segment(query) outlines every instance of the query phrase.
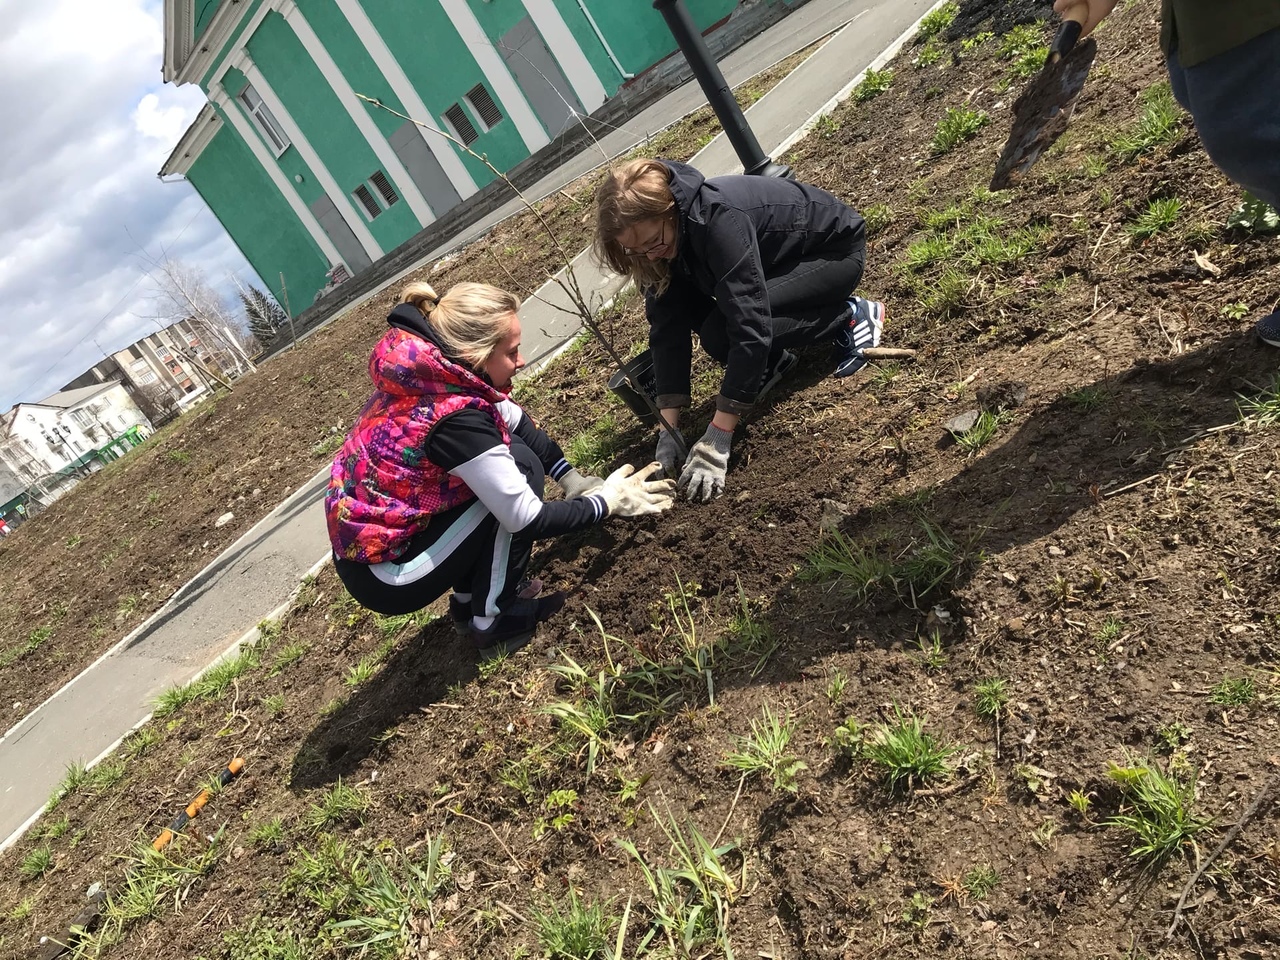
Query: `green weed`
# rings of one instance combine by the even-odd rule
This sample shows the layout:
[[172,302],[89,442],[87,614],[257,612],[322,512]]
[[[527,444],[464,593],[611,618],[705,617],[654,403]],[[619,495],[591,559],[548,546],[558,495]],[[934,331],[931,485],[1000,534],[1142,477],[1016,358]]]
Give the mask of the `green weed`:
[[1195,783],[1182,781],[1150,761],[1140,759],[1123,766],[1111,763],[1108,776],[1119,785],[1125,802],[1119,812],[1105,823],[1132,833],[1133,845],[1129,854],[1155,870],[1183,846],[1194,841],[1194,837],[1212,824],[1212,819],[1194,812]]
[[943,119],[938,122],[930,147],[934,156],[944,155],[962,143],[972,139],[990,121],[986,112],[956,108],[948,108]]
[[963,877],[962,884],[969,897],[976,901],[984,900],[1000,883],[999,873],[989,864],[979,864],[972,867]]
[[1178,218],[1182,203],[1176,196],[1151,200],[1147,209],[1139,215],[1137,219],[1125,227],[1126,232],[1135,239],[1146,239],[1171,228]]
[[1176,140],[1182,129],[1180,111],[1168,82],[1160,82],[1153,85],[1144,92],[1142,113],[1136,122],[1129,125],[1112,139],[1110,144],[1112,152],[1123,161],[1129,161],[1140,155]]
[[378,668],[378,658],[374,656],[366,656],[350,668],[344,678],[344,683],[350,687],[359,686],[371,679],[376,675]]
[[998,432],[1002,422],[1002,415],[983,410],[979,415],[977,421],[967,430],[955,437],[956,444],[969,455],[977,452],[993,440]]
[[890,68],[882,70],[868,70],[864,77],[854,89],[852,97],[855,102],[861,103],[869,101],[891,88],[893,77],[893,72]]
[[1238,404],[1241,419],[1262,427],[1268,427],[1280,423],[1280,374],[1277,374],[1269,385],[1254,396],[1248,397],[1241,395]]
[[284,713],[286,705],[286,698],[281,694],[273,694],[266,697],[262,698],[261,703],[267,714],[272,717],[277,717]]
[[576,891],[570,887],[568,900],[564,910],[551,901],[545,909],[531,909],[531,917],[540,946],[549,960],[590,960],[605,956],[608,949],[610,934],[614,921],[607,909],[612,901],[602,904],[597,902],[585,903],[579,900]]
[[1225,677],[1213,687],[1208,700],[1214,704],[1230,707],[1246,706],[1254,701],[1256,697],[1256,691],[1253,679],[1249,677]]
[[1226,227],[1256,234],[1264,234],[1273,233],[1280,229],[1280,213],[1274,208],[1246,191],[1241,203],[1228,218]]
[[1250,310],[1249,304],[1242,302],[1234,302],[1223,306],[1220,310],[1221,315],[1233,320],[1241,320],[1249,314]]
[[53,863],[52,850],[47,846],[41,846],[32,849],[21,862],[19,866],[19,872],[23,879],[28,880],[38,879],[51,869]]
[[939,35],[951,25],[959,11],[959,4],[952,2],[947,2],[921,19],[915,37],[917,43],[928,40]]
[[318,803],[312,804],[302,819],[302,826],[311,833],[318,833],[333,826],[352,821],[362,823],[370,805],[369,795],[365,792],[347,785],[339,778],[334,787],[324,794]]
[[1082,412],[1088,412],[1099,409],[1107,404],[1110,399],[1110,395],[1104,387],[1095,384],[1081,387],[1065,395],[1067,402],[1076,409]]
[[774,789],[793,793],[797,791],[796,779],[799,772],[807,769],[807,765],[797,759],[788,749],[797,725],[789,718],[779,719],[766,705],[760,719],[751,719],[751,733],[744,737],[731,737],[735,748],[723,758],[724,765],[740,772],[745,776],[767,775],[771,779]]
[[302,659],[309,650],[309,646],[301,641],[288,644],[276,651],[267,675],[273,677]]
[[45,809],[47,813],[55,809],[62,800],[78,791],[90,781],[90,772],[85,764],[80,761],[73,761],[67,768],[62,779],[47,802]]
[[693,823],[686,823],[684,830],[673,820],[664,821],[651,809],[654,818],[670,842],[671,866],[650,864],[630,841],[621,839],[615,841],[640,867],[653,901],[650,906],[651,926],[639,940],[634,955],[645,956],[656,939],[673,956],[687,957],[716,954],[703,948],[711,944],[724,956],[733,957],[728,931],[728,912],[743,888],[745,877],[745,861],[742,876],[736,878],[724,864],[724,857],[735,849],[734,845],[714,846]]
[[283,843],[285,836],[283,817],[277,817],[258,825],[250,830],[248,836],[249,841],[255,846],[265,848],[273,848],[278,847]]
[[878,723],[872,730],[863,747],[864,756],[881,768],[891,790],[911,790],[920,785],[949,778],[951,771],[946,761],[960,749],[941,740],[924,730],[924,721],[910,712],[905,713],[895,704],[895,720],[890,723]]
[[883,203],[869,205],[861,211],[868,236],[874,236],[882,232],[894,220],[894,213],[888,205]]
[[1004,716],[1009,700],[1009,685],[1006,679],[998,677],[993,677],[978,683],[974,688],[974,708],[976,713],[984,719],[997,722]]

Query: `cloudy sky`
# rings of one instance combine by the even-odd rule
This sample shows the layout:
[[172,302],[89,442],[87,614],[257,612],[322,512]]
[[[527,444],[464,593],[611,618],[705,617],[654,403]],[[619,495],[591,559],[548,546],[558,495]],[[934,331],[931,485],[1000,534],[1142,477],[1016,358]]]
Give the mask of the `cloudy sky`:
[[216,219],[186,182],[161,184],[156,173],[205,100],[194,83],[180,88],[162,84],[162,0],[0,0],[0,127],[6,142],[0,152],[0,413],[18,402],[42,399],[110,353],[155,330],[158,307],[147,261],[167,255],[200,267],[217,287],[234,290],[232,278],[259,283]]

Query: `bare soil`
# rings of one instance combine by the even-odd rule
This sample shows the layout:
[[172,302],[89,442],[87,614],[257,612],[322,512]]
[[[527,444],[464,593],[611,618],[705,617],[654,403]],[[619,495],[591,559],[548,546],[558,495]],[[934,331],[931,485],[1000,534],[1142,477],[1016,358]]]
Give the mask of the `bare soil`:
[[[843,106],[784,160],[876,218],[862,291],[889,304],[888,344],[919,350],[915,363],[879,365],[848,381],[826,379],[829,358],[815,350],[737,439],[724,498],[546,544],[534,556],[539,576],[576,593],[524,653],[482,670],[444,622],[402,623],[363,615],[328,570],[310,584],[254,667],[219,696],[187,705],[127,747],[119,782],[75,791],[0,863],[0,957],[25,956],[42,934],[59,935],[93,881],[104,882],[120,915],[131,841],[147,842],[232,755],[246,757],[246,773],[211,800],[172,855],[181,864],[209,855],[105,951],[117,958],[356,956],[352,923],[398,915],[355,903],[350,871],[357,850],[409,885],[400,854],[421,863],[433,838],[446,837],[452,879],[405,914],[404,936],[367,947],[372,956],[542,957],[536,917],[571,900],[603,904],[613,931],[627,918],[620,956],[728,956],[724,941],[665,950],[656,895],[625,841],[652,867],[678,865],[671,834],[706,838],[727,875],[702,869],[704,899],[737,957],[1273,957],[1280,951],[1280,847],[1275,806],[1265,807],[1198,883],[1182,926],[1166,940],[1174,905],[1191,873],[1278,768],[1280,607],[1275,600],[1280,434],[1241,403],[1275,396],[1276,356],[1251,340],[1251,316],[1273,304],[1280,257],[1273,240],[1230,232],[1223,225],[1239,194],[1210,165],[1190,128],[1127,161],[1111,145],[1142,113],[1142,93],[1162,78],[1152,4],[1120,9],[1099,35],[1099,56],[1070,130],[1014,191],[992,196],[983,189],[1009,126],[1007,68],[990,41],[917,70],[903,54],[887,93]],[[647,460],[653,441],[601,387],[610,370],[597,345],[584,343],[521,395],[564,440],[583,432],[612,464]],[[1109,770],[1142,757],[1187,786],[1191,810],[1214,822],[1154,867],[1133,856],[1133,836],[1109,822],[1134,810]],[[870,742],[903,712],[955,749],[942,776],[897,785],[840,734]],[[768,712],[792,726],[793,785],[741,774],[725,762]],[[358,402],[364,353],[378,332],[385,299],[321,334],[337,356],[313,403],[343,381]],[[976,138],[936,157],[929,145],[947,107],[989,112]],[[980,405],[997,419],[992,439],[968,452],[941,424]],[[365,811],[317,827],[310,813],[340,782],[366,799]],[[1008,681],[1009,701],[997,724],[975,711],[975,687],[995,677]],[[814,560],[843,541],[875,576],[835,575]],[[1150,201],[1177,197],[1181,207],[1164,228],[1140,239]],[[716,371],[702,365],[692,434],[709,418]],[[634,298],[612,323],[622,342],[643,332]],[[74,517],[35,528],[61,549]],[[18,869],[46,847],[53,864],[34,880]],[[289,385],[315,364],[262,371]],[[291,644],[306,650],[295,664],[271,669]],[[1229,705],[1224,678],[1253,693]],[[366,657],[379,663],[371,678],[349,674]],[[278,840],[250,832],[279,818]],[[677,879],[686,904],[701,895]]]

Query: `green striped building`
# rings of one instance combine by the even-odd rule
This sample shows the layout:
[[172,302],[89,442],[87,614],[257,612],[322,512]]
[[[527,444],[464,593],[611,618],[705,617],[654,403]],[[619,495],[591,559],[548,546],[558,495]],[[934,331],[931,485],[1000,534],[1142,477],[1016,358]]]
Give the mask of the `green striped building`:
[[[357,94],[375,98],[394,110],[447,131],[505,171],[546,145],[580,113],[590,114],[630,79],[674,51],[675,44],[650,0],[164,0],[165,81],[199,84],[209,100],[161,170],[161,177],[183,176],[194,186],[278,300],[284,304],[283,278],[293,314],[309,306],[333,266],[353,275],[409,239],[493,179],[491,171],[446,138],[360,100]],[[737,0],[685,0],[696,22],[704,28],[728,16]]]

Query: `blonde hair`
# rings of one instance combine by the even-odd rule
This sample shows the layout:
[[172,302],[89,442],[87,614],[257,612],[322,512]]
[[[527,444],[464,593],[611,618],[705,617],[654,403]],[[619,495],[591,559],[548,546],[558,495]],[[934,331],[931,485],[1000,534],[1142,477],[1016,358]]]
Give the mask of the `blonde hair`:
[[664,164],[655,159],[636,159],[622,165],[609,173],[596,192],[596,233],[593,252],[600,264],[621,275],[629,276],[642,291],[652,291],[660,295],[666,291],[670,281],[669,262],[662,259],[650,261],[647,257],[629,254],[617,238],[621,233],[640,222],[670,216],[676,208],[670,185],[670,171]]
[[426,282],[414,282],[403,289],[400,302],[416,307],[430,323],[446,353],[477,368],[485,363],[499,344],[511,331],[510,315],[519,311],[520,301],[514,294],[488,284],[469,282],[456,283],[442,296],[437,295],[433,287]]

